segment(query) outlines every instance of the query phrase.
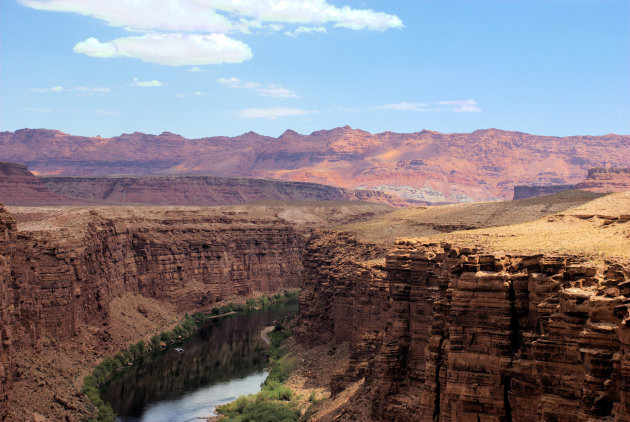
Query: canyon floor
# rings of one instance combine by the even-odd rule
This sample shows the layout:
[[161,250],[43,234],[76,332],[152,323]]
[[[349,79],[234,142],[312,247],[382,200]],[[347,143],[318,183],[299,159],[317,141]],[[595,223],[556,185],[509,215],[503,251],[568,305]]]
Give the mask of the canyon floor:
[[[618,267],[617,285],[630,278],[630,191],[607,195],[581,191],[567,191],[548,196],[514,201],[473,203],[398,209],[386,205],[355,202],[287,202],[270,201],[219,207],[87,206],[7,207],[0,222],[5,224],[6,239],[0,243],[2,253],[3,391],[8,420],[28,420],[35,411],[53,420],[80,420],[94,408],[79,390],[83,379],[100,359],[127,345],[175,325],[185,312],[207,309],[215,304],[301,286],[303,290],[296,334],[302,362],[289,384],[299,390],[316,391],[318,396],[333,396],[313,409],[312,420],[425,420],[427,412],[440,412],[426,403],[426,396],[435,403],[472,392],[454,392],[441,374],[447,393],[439,394],[439,386],[424,384],[424,371],[435,371],[425,353],[447,356],[446,343],[456,343],[455,337],[432,344],[429,335],[414,331],[429,316],[420,317],[422,305],[412,301],[447,289],[440,280],[433,293],[409,299],[398,265],[410,268],[417,264],[397,264],[415,256],[445,256],[441,272],[456,262],[478,259],[471,268],[484,268],[478,256],[491,256],[494,267],[516,265],[514,256],[561,256],[565,265],[576,257],[595,272],[608,274]],[[484,403],[485,392],[460,407],[442,402],[443,421],[476,420],[479,414],[491,415],[480,420],[504,421],[505,402],[470,407],[472,402]],[[402,370],[392,362],[405,356],[412,379],[396,379],[391,373]],[[518,379],[515,358],[511,357],[510,371],[500,373],[501,380]],[[429,271],[433,280],[447,276],[425,267],[423,259],[415,274]],[[625,303],[624,288],[616,287],[615,306]],[[620,387],[612,399],[619,408],[625,390]],[[586,293],[593,285],[593,272],[583,284]],[[543,397],[538,415],[550,415]],[[557,420],[587,420],[590,411],[584,410],[582,416]],[[397,308],[403,290],[408,302],[405,308]],[[411,322],[400,316],[411,313],[421,321]],[[626,357],[617,339],[613,350]],[[511,412],[518,412],[518,400],[513,398]],[[411,333],[395,337],[404,325]],[[614,421],[627,415],[617,408]],[[401,354],[403,350],[423,349],[408,355]],[[602,292],[612,284],[600,283]],[[615,371],[622,371],[617,357]],[[518,387],[513,383],[506,395]],[[562,406],[572,405],[565,397]],[[434,298],[431,307],[442,302]],[[508,329],[491,328],[499,333]]]

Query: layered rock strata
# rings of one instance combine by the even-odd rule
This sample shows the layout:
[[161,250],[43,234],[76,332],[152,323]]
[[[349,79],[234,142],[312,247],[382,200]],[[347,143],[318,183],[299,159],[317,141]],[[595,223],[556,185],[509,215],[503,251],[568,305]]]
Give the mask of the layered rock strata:
[[395,206],[406,206],[407,202],[395,196],[372,190],[353,190],[313,183],[284,181],[265,179],[227,178],[207,176],[155,176],[133,177],[71,177],[52,176],[40,178],[44,185],[56,194],[86,202],[120,204],[190,205],[208,206],[237,204],[265,200],[290,201],[362,201],[384,203]]
[[[323,234],[312,239],[305,258],[306,278],[300,305],[298,340],[306,345],[333,344],[350,340],[353,352],[349,366],[331,382],[331,392],[338,393],[352,382],[364,378],[364,384],[334,416],[335,420],[356,420],[363,408],[368,408],[371,420],[422,421],[630,421],[630,331],[628,321],[630,266],[611,263],[597,267],[576,256],[524,256],[492,255],[468,248],[463,249],[447,244],[400,242],[387,256],[385,265],[378,267],[360,262],[345,277],[339,276],[330,257],[339,238]],[[357,248],[351,239],[344,239],[341,248]],[[328,265],[316,266],[322,259]]]
[[201,212],[174,212],[162,211],[152,214],[148,209],[145,217],[121,216],[113,218],[96,210],[85,210],[73,216],[72,227],[56,227],[42,231],[17,232],[14,219],[0,208],[0,361],[0,418],[5,414],[12,382],[27,374],[21,374],[11,366],[16,353],[29,354],[51,340],[61,344],[86,331],[98,341],[90,346],[98,348],[109,341],[110,305],[114,299],[130,293],[158,300],[182,312],[209,309],[212,304],[223,299],[299,287],[301,282],[304,235],[294,227],[277,221],[244,219],[233,213],[214,215]]
[[630,168],[609,168],[600,167],[589,169],[586,179],[576,184],[570,185],[555,184],[545,185],[519,185],[514,187],[513,200],[530,198],[553,194],[559,192],[574,189],[584,190],[593,192],[604,193],[621,192],[630,190]]
[[587,169],[606,165],[615,167],[626,166],[630,155],[630,137],[618,135],[557,137],[533,135],[494,129],[478,130],[471,133],[441,133],[426,130],[412,133],[385,132],[374,134],[346,126],[304,135],[288,130],[277,138],[264,136],[251,132],[235,137],[216,137],[190,139],[168,132],[156,136],[136,132],[110,138],[73,136],[56,130],[28,129],[0,133],[0,159],[24,163],[41,174],[86,176],[92,175],[205,174],[226,177],[251,177],[313,182],[354,189],[361,187],[396,194],[409,200],[435,203],[477,201],[511,197],[514,185],[571,184],[581,182]]
[[81,201],[58,194],[51,191],[44,185],[40,179],[28,171],[27,167],[21,164],[6,162],[0,162],[0,202],[6,205],[48,205],[71,204],[79,204]]

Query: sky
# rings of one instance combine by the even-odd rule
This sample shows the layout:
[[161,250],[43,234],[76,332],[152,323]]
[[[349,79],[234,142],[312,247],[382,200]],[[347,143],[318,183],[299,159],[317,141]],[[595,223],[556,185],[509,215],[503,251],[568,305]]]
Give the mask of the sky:
[[276,137],[288,129],[302,133],[348,125],[371,132],[415,132],[425,129],[451,133],[493,128],[553,136],[630,134],[630,0],[617,0],[143,0],[0,0],[0,131],[28,128],[56,129],[76,135],[109,137],[136,131],[155,134],[168,131],[192,138],[222,135],[233,136],[251,131]]

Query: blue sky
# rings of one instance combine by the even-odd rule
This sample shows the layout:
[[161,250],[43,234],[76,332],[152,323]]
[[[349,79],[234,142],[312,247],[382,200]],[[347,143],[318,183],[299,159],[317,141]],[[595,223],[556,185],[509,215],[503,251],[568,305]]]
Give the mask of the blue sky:
[[167,130],[188,137],[240,134],[251,130],[275,137],[288,128],[304,133],[346,125],[372,132],[436,130],[443,132],[466,132],[489,127],[549,135],[630,133],[630,3],[626,0],[490,0],[365,0],[241,0],[239,7],[226,0],[144,0],[132,1],[75,0],[2,0],[0,4],[0,130],[51,128],[78,135],[111,136],[138,131],[157,134]]

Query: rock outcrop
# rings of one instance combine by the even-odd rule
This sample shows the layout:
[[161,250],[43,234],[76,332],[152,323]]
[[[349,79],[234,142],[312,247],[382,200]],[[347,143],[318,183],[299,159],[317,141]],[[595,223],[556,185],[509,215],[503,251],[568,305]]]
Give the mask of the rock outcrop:
[[549,184],[573,184],[582,181],[587,169],[602,166],[618,167],[627,166],[627,158],[630,154],[630,136],[615,135],[558,137],[540,136],[494,129],[480,130],[471,133],[445,134],[429,131],[402,134],[390,132],[373,134],[347,126],[303,135],[290,130],[277,138],[262,136],[251,132],[233,138],[221,137],[189,139],[170,133],[164,133],[158,136],[136,133],[110,138],[73,136],[59,131],[39,129],[0,133],[0,159],[24,163],[39,174],[84,176],[91,175],[202,174],[225,177],[251,177],[313,182],[353,189],[373,189],[395,194],[409,200],[436,203],[473,201],[512,197],[514,185]]
[[41,180],[28,171],[27,167],[21,164],[6,162],[0,162],[0,203],[7,205],[45,205],[78,204],[82,201],[62,196],[56,193],[52,192],[43,184]]
[[334,395],[351,383],[363,378],[363,386],[330,419],[351,421],[361,417],[361,409],[369,409],[370,420],[423,421],[630,421],[630,368],[628,322],[630,266],[611,263],[598,267],[577,256],[525,256],[491,255],[469,248],[460,248],[447,244],[401,241],[387,255],[385,265],[375,265],[368,259],[339,274],[339,264],[332,259],[335,248],[364,251],[367,245],[357,246],[355,241],[321,233],[311,239],[305,259],[305,281],[299,312],[298,341],[310,346],[350,341],[353,352],[348,368],[336,375],[330,387]]
[[568,190],[576,189],[601,193],[609,193],[626,191],[630,191],[630,168],[608,168],[601,167],[589,169],[586,179],[577,184],[569,185],[560,185],[556,184],[544,185],[532,185],[514,186],[513,200],[530,198],[548,195]]
[[630,168],[594,168],[588,170],[588,175],[585,181],[578,183],[575,187],[576,189],[580,189],[604,193],[625,191],[630,190]]
[[372,190],[354,190],[306,182],[294,182],[264,179],[230,178],[206,176],[149,176],[127,177],[72,177],[50,176],[39,178],[46,187],[57,194],[87,202],[106,204],[194,205],[199,206],[229,205],[264,200],[291,201],[361,201],[383,203],[395,206],[403,206],[408,205],[407,201],[395,196]]

